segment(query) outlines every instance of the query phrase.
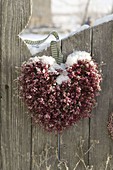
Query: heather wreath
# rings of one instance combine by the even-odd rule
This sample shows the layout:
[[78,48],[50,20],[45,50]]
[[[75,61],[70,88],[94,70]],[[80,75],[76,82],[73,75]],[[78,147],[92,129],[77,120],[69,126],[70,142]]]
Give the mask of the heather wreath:
[[108,128],[108,131],[111,138],[113,141],[113,114],[112,112],[109,116],[107,128]]
[[68,56],[65,63],[57,64],[54,58],[50,56],[46,56],[30,58],[28,61],[23,63],[21,69],[21,73],[19,77],[20,90],[21,96],[26,104],[33,120],[35,123],[39,123],[42,127],[48,131],[56,131],[60,132],[74,124],[82,118],[89,117],[91,112],[94,107],[96,102],[95,97],[100,93],[97,93],[101,90],[100,85],[101,80],[102,80],[100,72],[99,73],[97,62],[93,61],[89,53],[81,51],[76,51]]

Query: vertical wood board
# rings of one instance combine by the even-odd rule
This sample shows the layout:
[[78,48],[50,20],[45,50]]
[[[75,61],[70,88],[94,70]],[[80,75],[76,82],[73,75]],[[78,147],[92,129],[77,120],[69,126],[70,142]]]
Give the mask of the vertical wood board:
[[[97,100],[97,107],[93,110],[94,116],[91,120],[90,125],[90,142],[94,141],[95,140],[99,142],[90,152],[90,164],[94,166],[94,170],[103,170],[106,166],[107,160],[111,154],[113,157],[113,142],[110,138],[107,129],[108,117],[113,111],[113,21],[111,21],[98,26],[92,28],[93,35],[92,50],[92,52],[93,56],[97,62],[101,65],[103,81],[102,84],[102,90],[100,95]],[[107,168],[107,170],[112,170],[113,166],[113,158],[111,158]]]
[[1,68],[2,72],[1,77],[1,90],[2,95],[1,104],[2,108],[1,109],[1,140],[2,162],[2,170],[15,170],[26,169],[30,170],[30,166],[31,138],[31,120],[29,120],[22,102],[20,100],[18,94],[19,94],[18,89],[18,85],[16,80],[18,76],[18,74],[16,68],[20,66],[21,62],[25,60],[25,56],[29,58],[30,54],[25,46],[19,38],[18,35],[26,25],[30,15],[30,0],[18,0],[20,1],[11,0],[13,1],[7,0],[3,1],[2,2],[2,9],[0,12],[0,16],[2,16],[2,27],[1,32],[2,30],[1,44],[2,48],[1,55]]
[[[77,162],[78,164],[78,165],[76,169],[79,170],[84,170],[84,166],[81,160],[79,159],[84,159],[86,166],[88,165],[88,154],[84,155],[84,153],[88,150],[89,146],[89,119],[87,118],[85,119],[83,121],[83,119],[78,122],[72,127],[65,131],[64,132],[62,135],[61,140],[61,159],[62,159],[67,162],[67,166],[69,169],[70,170],[74,170],[74,169],[76,166]],[[86,51],[90,53],[91,51],[91,38],[90,29],[88,29],[81,32],[67,38],[62,41],[62,52],[64,55],[64,61],[65,61],[68,55],[74,51]],[[65,170],[64,166],[62,166],[62,170]],[[79,162],[80,160],[80,163],[78,163]]]

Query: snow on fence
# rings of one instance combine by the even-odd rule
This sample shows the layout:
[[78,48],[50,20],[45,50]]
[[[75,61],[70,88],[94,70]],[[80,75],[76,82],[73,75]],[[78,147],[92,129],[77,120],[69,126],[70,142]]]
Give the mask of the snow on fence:
[[[82,120],[74,126],[62,133],[60,147],[60,162],[58,162],[57,155],[57,135],[45,132],[41,127],[32,125],[32,121],[28,118],[27,111],[23,103],[18,96],[19,92],[18,89],[18,85],[16,81],[18,74],[16,67],[19,67],[23,61],[27,60],[31,55],[22,41],[17,36],[25,26],[30,16],[30,0],[24,0],[14,1],[7,0],[1,3],[2,7],[0,11],[0,20],[2,24],[0,31],[0,38],[1,44],[0,53],[0,133],[1,137],[0,144],[1,147],[0,152],[0,170],[5,170],[59,170],[57,169],[66,170],[112,170],[113,164],[113,142],[110,138],[107,129],[108,116],[113,112],[113,22],[112,17],[107,21],[84,30],[78,33],[65,38],[61,43],[62,51],[65,60],[66,55],[71,53],[74,50],[81,50],[90,52],[101,68],[103,76],[102,91],[97,100],[97,106],[93,111],[91,119]],[[50,49],[47,49],[47,51],[43,51],[43,54],[50,54]]]

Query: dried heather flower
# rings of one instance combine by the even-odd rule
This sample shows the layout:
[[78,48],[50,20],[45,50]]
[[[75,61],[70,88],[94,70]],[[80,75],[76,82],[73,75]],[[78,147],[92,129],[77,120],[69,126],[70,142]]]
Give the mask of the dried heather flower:
[[111,113],[108,120],[108,124],[107,127],[110,135],[113,140],[113,113]]

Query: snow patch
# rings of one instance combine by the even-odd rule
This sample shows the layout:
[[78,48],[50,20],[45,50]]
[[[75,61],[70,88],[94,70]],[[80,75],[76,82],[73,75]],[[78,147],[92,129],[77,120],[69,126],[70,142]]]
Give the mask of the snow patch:
[[39,57],[35,56],[36,57],[32,57],[27,61],[30,62],[35,62],[33,63],[38,62],[39,62]]
[[84,51],[76,51],[74,52],[67,57],[66,64],[68,66],[72,66],[72,65],[77,63],[79,59],[80,60],[86,60],[90,61],[91,59],[91,58],[90,54]]
[[62,65],[60,65],[55,62],[54,64],[49,67],[49,72],[57,72],[57,70],[62,70],[63,72],[64,68],[63,69]]
[[49,57],[44,55],[44,56],[38,58],[43,62],[43,63],[48,65],[52,65],[56,62],[54,58],[50,56]]
[[83,25],[78,29],[74,32],[73,33],[72,35],[80,32],[86,30],[84,29],[88,29],[90,26],[86,24]]
[[86,24],[82,25],[79,29],[78,28],[76,32],[79,32],[89,28],[90,26]]
[[44,51],[42,50],[47,50],[47,49],[50,45],[50,43],[45,43],[47,44],[42,44],[38,46],[35,46],[34,44],[34,46],[26,44],[31,54],[34,55],[38,53]]
[[[46,49],[50,46],[50,42],[55,39],[53,36],[50,36],[46,41],[41,44],[37,45],[31,45],[24,42],[27,46],[31,54],[34,55],[38,53],[43,51],[44,50],[48,50]],[[27,39],[30,40],[34,41],[39,40],[40,40],[44,39],[47,35],[46,33],[45,35],[39,34],[20,34],[19,36],[23,41]]]
[[38,57],[36,56],[29,59],[29,62],[37,62],[41,61],[42,63],[52,66],[50,65],[54,65],[55,61],[56,62],[54,58],[50,56],[47,56],[43,55],[42,57]]
[[65,36],[63,39],[65,39],[76,34],[77,33],[78,33],[87,29],[91,26],[88,25],[84,25],[82,26],[75,31],[72,32]]
[[[41,57],[38,57],[36,56],[29,59],[29,62],[36,62],[40,61],[45,64],[50,65],[49,69],[48,67],[48,72],[58,73],[58,77],[56,79],[57,84],[59,84],[59,85],[63,83],[61,82],[66,82],[71,79],[68,76],[68,72],[66,70],[67,67],[71,67],[72,65],[77,63],[80,60],[86,60],[91,62],[89,63],[93,65],[93,60],[92,62],[90,54],[84,51],[76,51],[74,52],[67,57],[66,63],[61,63],[60,65],[56,63],[56,61],[53,57],[49,56],[45,56],[45,55]],[[58,71],[61,70],[61,72]]]
[[96,20],[94,24],[94,26],[96,26],[110,21],[113,20],[113,14],[109,15],[108,15],[102,18]]
[[56,80],[57,84],[59,84],[59,85],[63,83],[61,82],[68,82],[66,81],[70,80],[68,76],[66,75],[61,74],[61,75],[58,76]]

